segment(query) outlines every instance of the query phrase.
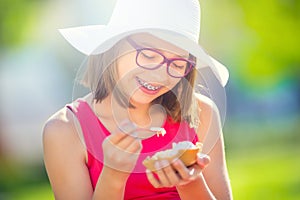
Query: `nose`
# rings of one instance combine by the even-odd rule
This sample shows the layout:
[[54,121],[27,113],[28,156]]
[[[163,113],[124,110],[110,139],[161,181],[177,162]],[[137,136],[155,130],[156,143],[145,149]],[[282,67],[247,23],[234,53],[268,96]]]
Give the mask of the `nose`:
[[167,72],[167,65],[166,63],[164,64],[158,68],[154,70],[148,71],[149,72],[149,76],[152,78],[150,79],[161,83],[166,83],[168,82],[170,77]]

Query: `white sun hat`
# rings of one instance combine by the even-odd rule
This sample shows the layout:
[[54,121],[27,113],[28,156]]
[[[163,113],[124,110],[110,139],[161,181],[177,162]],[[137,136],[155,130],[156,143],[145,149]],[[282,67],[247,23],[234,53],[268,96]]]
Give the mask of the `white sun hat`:
[[109,22],[107,25],[98,25],[84,26],[62,29],[58,30],[71,45],[84,54],[89,55],[99,54],[105,52],[120,40],[127,36],[136,33],[149,33],[187,51],[197,58],[197,68],[210,67],[222,86],[224,87],[228,81],[229,75],[227,68],[219,62],[207,54],[204,50],[198,43],[200,31],[200,6],[198,0],[117,0],[115,7]]

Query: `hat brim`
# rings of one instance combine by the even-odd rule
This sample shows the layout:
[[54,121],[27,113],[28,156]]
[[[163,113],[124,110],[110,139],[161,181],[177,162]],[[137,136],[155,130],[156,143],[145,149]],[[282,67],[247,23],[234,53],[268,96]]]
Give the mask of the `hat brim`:
[[207,54],[201,46],[197,43],[191,40],[175,31],[162,29],[142,28],[131,28],[130,31],[125,31],[124,28],[119,28],[111,27],[103,25],[94,25],[90,26],[85,26],[75,27],[71,28],[59,29],[60,32],[67,41],[75,48],[79,51],[86,55],[91,55],[100,54],[106,51],[119,41],[124,38],[132,34],[145,32],[153,35],[161,39],[174,45],[187,51],[197,58],[197,68],[210,67],[218,80],[223,87],[225,86],[227,82],[229,77],[229,73],[226,67],[218,61]]

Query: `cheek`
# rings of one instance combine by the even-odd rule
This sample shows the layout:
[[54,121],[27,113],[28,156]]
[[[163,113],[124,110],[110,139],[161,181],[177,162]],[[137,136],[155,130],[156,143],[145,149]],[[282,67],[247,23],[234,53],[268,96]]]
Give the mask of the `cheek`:
[[180,82],[180,78],[179,80],[177,79],[175,80],[171,80],[169,83],[169,84],[162,88],[161,93],[160,91],[160,95],[162,95],[168,92],[173,89],[174,89],[174,87]]
[[174,88],[180,81],[182,79],[176,78],[171,78],[170,83],[170,89]]
[[127,55],[119,57],[116,63],[117,67],[117,73],[119,78],[125,77],[129,72],[136,68],[135,59],[134,55],[130,54]]

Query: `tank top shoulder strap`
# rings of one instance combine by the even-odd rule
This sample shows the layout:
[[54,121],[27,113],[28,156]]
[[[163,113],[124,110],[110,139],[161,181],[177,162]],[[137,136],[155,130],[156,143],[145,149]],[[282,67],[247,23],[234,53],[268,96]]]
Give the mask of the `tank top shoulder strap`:
[[90,106],[85,100],[81,99],[78,99],[72,103],[66,105],[66,107],[72,111],[77,118],[79,122],[83,135],[86,147],[88,152],[93,155],[96,159],[101,160],[102,160],[103,157],[102,152],[102,143],[105,138],[108,134],[106,129],[103,126],[93,111]]

